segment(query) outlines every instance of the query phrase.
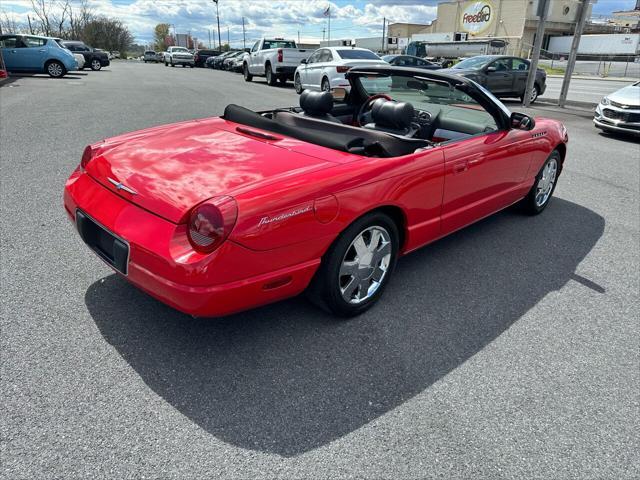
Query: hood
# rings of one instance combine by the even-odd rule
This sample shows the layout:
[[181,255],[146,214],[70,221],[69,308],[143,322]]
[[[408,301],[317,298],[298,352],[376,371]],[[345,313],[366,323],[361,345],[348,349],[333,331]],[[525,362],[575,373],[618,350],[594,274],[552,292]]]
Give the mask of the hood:
[[[260,185],[331,166],[331,162],[318,158],[305,155],[277,145],[272,140],[256,138],[239,133],[222,119],[193,121],[159,127],[112,138],[94,146],[97,150],[93,158],[86,167],[86,172],[104,186],[123,198],[175,223],[183,222],[192,207],[209,198],[220,195],[233,195],[235,190]],[[114,184],[119,182],[127,188],[117,189]],[[126,189],[134,190],[133,194]]]
[[623,88],[607,96],[609,100],[620,104],[634,106],[640,106],[640,82],[639,82]]

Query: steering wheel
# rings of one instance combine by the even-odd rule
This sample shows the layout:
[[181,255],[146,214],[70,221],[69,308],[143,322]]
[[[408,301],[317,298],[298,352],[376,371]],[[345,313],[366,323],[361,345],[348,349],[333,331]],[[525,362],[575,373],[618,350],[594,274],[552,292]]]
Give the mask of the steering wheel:
[[385,99],[388,101],[394,101],[389,95],[383,94],[376,94],[369,97],[365,101],[360,107],[357,114],[354,122],[356,126],[360,127],[370,122],[364,117],[370,114],[371,109],[374,102],[381,98]]

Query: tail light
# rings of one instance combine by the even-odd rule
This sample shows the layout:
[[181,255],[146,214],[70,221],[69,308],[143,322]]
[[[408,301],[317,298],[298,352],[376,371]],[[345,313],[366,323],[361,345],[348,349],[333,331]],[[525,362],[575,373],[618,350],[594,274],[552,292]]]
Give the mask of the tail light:
[[90,145],[84,148],[81,160],[80,165],[83,170],[86,169],[86,168],[88,164],[92,159],[94,155],[94,151],[92,147]]
[[283,62],[283,51],[282,49],[278,49],[277,54],[277,61],[279,62]]
[[229,196],[222,196],[210,199],[193,208],[190,214],[188,222],[188,239],[194,249],[201,253],[211,253],[221,245],[229,235],[235,224],[237,217],[237,205],[234,199]]
[[345,73],[352,67],[346,66],[338,66],[336,67],[337,73]]

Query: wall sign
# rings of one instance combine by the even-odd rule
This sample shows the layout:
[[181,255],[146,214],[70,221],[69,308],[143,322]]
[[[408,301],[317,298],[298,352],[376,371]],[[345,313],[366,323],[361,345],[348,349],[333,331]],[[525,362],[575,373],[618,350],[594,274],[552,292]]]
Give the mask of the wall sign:
[[460,29],[471,34],[476,35],[484,32],[490,28],[494,22],[495,11],[492,3],[487,0],[472,0],[463,4],[463,8],[460,19]]

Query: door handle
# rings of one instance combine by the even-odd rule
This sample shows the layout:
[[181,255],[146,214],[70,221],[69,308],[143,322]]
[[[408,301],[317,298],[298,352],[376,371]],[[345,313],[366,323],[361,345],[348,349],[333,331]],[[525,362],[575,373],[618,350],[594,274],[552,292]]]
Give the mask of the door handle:
[[17,53],[15,49],[10,51],[12,52],[10,53]]
[[468,162],[466,160],[464,161],[458,162],[453,165],[453,169],[455,174],[461,173],[467,170],[468,166]]

